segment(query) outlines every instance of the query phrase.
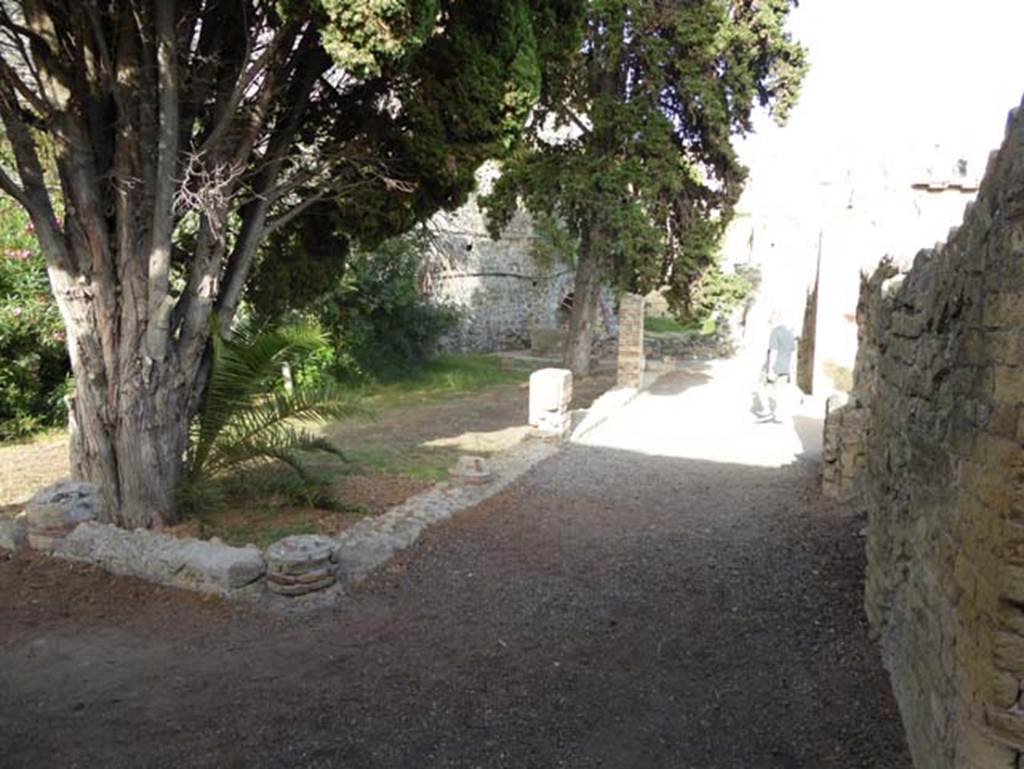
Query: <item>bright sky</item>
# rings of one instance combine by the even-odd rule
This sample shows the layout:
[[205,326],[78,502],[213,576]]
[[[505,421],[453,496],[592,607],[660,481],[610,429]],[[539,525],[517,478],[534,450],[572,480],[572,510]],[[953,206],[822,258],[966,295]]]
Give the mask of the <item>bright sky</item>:
[[855,175],[874,174],[876,164],[883,163],[890,172],[905,173],[935,155],[934,145],[941,145],[949,162],[966,155],[979,175],[988,152],[1000,144],[1007,111],[1020,103],[1024,87],[1024,2],[1020,0],[803,0],[791,19],[793,34],[810,49],[811,69],[789,125],[782,131],[767,123],[743,148],[744,158],[754,173],[752,184],[774,186],[771,178],[783,173],[791,180],[833,178],[852,168]]

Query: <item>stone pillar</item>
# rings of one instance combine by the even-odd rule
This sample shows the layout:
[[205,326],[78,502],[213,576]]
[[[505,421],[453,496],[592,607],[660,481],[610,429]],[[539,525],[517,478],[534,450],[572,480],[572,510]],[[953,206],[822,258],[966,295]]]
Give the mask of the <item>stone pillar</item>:
[[529,384],[529,424],[544,434],[562,435],[569,428],[569,407],[572,397],[572,372],[566,369],[546,368],[531,373]]
[[619,387],[639,388],[642,383],[642,378],[645,365],[644,352],[644,297],[636,294],[624,294],[620,300],[617,372],[617,383]]

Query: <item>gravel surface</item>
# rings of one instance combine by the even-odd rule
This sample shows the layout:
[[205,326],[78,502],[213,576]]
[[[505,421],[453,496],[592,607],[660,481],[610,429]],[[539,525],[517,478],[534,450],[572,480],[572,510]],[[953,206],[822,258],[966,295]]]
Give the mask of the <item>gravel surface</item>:
[[[668,377],[613,419],[486,502],[431,529],[411,548],[368,579],[335,611],[302,617],[270,617],[32,556],[0,562],[0,766],[475,767],[619,767],[693,769],[859,767],[910,768],[899,720],[862,613],[863,521],[819,497],[813,440],[793,438],[791,425],[755,425],[739,404],[743,393],[722,383],[721,372],[711,369]],[[705,437],[711,459],[698,456],[715,407],[719,430]]]

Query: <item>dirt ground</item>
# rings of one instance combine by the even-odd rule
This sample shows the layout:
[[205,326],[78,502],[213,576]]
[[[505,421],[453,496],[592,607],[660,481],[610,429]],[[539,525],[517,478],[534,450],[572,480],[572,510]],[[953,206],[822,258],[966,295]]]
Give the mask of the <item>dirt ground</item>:
[[[320,533],[334,536],[364,516],[383,512],[446,477],[446,472],[462,454],[489,455],[515,445],[528,433],[528,383],[523,382],[491,386],[472,394],[388,408],[371,419],[359,419],[331,424],[323,430],[330,441],[351,457],[354,464],[331,484],[332,495],[350,511],[338,511],[283,503],[273,500],[253,500],[189,520],[171,530],[180,536],[219,537],[228,543],[242,545],[252,542],[262,546],[291,533]],[[36,490],[68,475],[67,437],[56,432],[34,443],[0,446],[0,514],[15,515]],[[584,408],[613,384],[613,373],[606,366],[590,378],[576,382],[572,408]],[[551,364],[536,360],[521,362],[520,366],[537,368]],[[338,472],[342,467],[334,461],[327,472]]]
[[[338,609],[316,615],[272,617],[37,557],[0,561],[0,731],[6,744],[0,762],[4,767],[522,767],[722,769],[910,768],[899,719],[862,612],[863,519],[820,498],[813,448],[789,436],[790,425],[750,426],[728,402],[703,399],[714,381],[671,376],[589,437],[586,444],[570,446],[485,503],[427,531],[418,542],[356,589]],[[711,403],[718,402],[722,436],[709,459],[694,456]]]

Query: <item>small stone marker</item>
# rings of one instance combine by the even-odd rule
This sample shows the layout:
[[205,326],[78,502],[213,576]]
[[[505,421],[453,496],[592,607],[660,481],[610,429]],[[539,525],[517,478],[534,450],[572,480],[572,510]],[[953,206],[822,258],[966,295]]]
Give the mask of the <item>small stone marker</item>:
[[572,372],[566,369],[546,368],[531,373],[529,385],[529,424],[545,434],[562,435],[569,425],[568,409],[572,398]]
[[318,535],[297,535],[284,538],[270,545],[265,554],[267,565],[267,586],[270,591],[287,596],[297,596],[324,589],[334,584],[336,580],[335,568],[331,558],[335,545],[334,540]]
[[103,513],[105,505],[103,497],[97,485],[85,482],[62,480],[37,492],[26,505],[27,533],[29,545],[33,548],[50,552],[57,548],[64,537],[82,522],[99,519]]
[[475,456],[461,456],[455,466],[449,470],[449,476],[452,481],[465,485],[483,485],[493,480],[493,475],[488,468],[486,462],[483,458]]

